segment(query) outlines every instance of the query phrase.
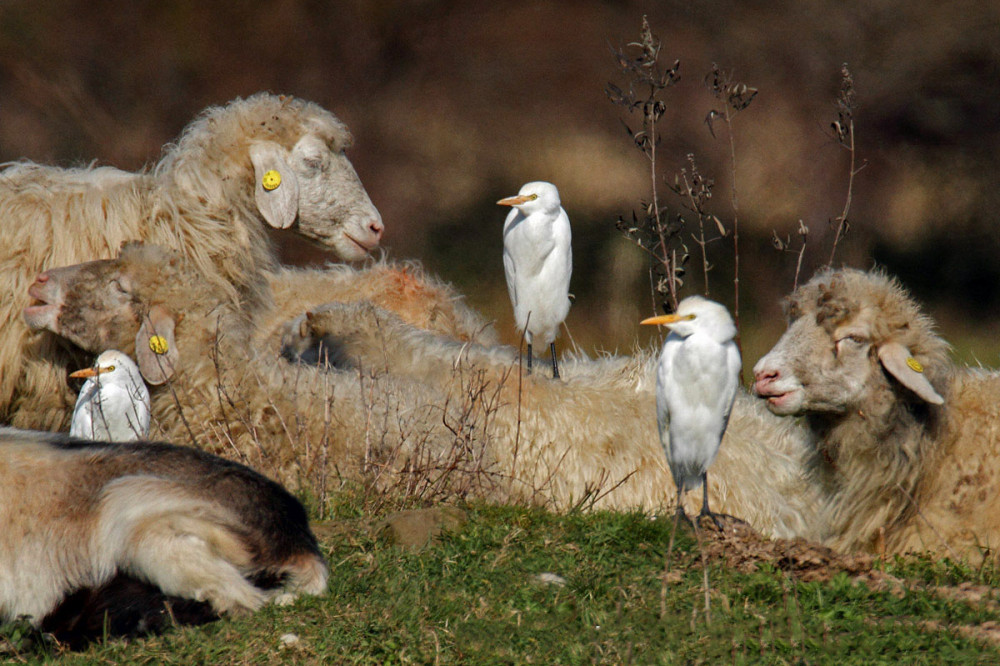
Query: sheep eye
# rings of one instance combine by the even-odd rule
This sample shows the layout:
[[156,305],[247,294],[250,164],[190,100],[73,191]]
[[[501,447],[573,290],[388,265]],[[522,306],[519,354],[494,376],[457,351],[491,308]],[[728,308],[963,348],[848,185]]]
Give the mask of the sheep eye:
[[866,345],[870,342],[867,339],[859,335],[853,334],[842,337],[835,342],[835,352],[838,356],[844,349],[846,345],[854,348],[858,348]]
[[121,282],[117,279],[112,279],[111,284],[118,292],[124,294],[128,294],[128,291],[124,287]]
[[309,169],[314,170],[318,170],[322,169],[323,165],[322,157],[318,156],[314,157],[307,157],[303,159],[304,165]]

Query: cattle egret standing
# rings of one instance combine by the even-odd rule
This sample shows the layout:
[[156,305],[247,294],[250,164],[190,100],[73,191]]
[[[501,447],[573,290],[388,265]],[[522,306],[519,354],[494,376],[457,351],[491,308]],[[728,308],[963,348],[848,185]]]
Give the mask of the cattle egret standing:
[[79,394],[74,411],[70,434],[85,439],[121,442],[143,439],[147,436],[150,422],[150,396],[138,368],[129,356],[116,350],[108,350],[99,355],[93,367],[71,373],[70,377],[87,379]]
[[527,369],[530,374],[532,363],[532,343],[549,344],[552,359],[553,377],[559,377],[554,339],[570,308],[569,284],[572,271],[571,234],[569,219],[561,204],[557,188],[549,182],[531,182],[524,185],[516,196],[501,199],[497,204],[513,207],[506,218],[503,231],[504,245],[503,257],[507,284],[518,329],[524,331],[528,347]]
[[671,329],[659,356],[656,387],[657,403],[657,417],[661,441],[677,488],[677,511],[684,516],[681,500],[683,492],[703,486],[703,503],[700,515],[715,518],[709,509],[707,481],[707,470],[716,457],[730,415],[738,384],[742,361],[734,340],[737,330],[725,306],[698,296],[691,296],[680,302],[675,314],[645,319],[641,324],[663,324]]

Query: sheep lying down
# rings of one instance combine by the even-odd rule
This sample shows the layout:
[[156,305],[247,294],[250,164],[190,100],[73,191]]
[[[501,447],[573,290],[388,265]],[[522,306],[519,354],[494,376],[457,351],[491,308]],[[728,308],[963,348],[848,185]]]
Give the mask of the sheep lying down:
[[271,234],[295,234],[325,246],[342,260],[358,260],[379,244],[383,223],[346,154],[352,140],[347,127],[329,111],[301,99],[262,93],[203,111],[164,152],[162,158],[148,169],[134,173],[107,167],[63,168],[24,162],[5,165],[0,172],[0,207],[5,215],[0,230],[0,342],[0,420],[17,426],[42,429],[65,429],[75,398],[65,382],[66,370],[81,367],[82,358],[71,358],[50,335],[31,335],[21,319],[21,310],[29,304],[27,288],[44,269],[115,256],[123,241],[144,240],[171,248],[199,268],[199,280],[221,290],[250,317],[271,303],[266,273],[278,264]]
[[[509,348],[465,342],[418,328],[369,303],[325,309],[368,352],[364,362],[332,372],[304,364],[290,364],[250,343],[253,333],[228,301],[210,288],[198,289],[197,273],[176,255],[155,246],[130,245],[117,258],[47,271],[30,289],[37,302],[24,313],[31,328],[50,330],[91,353],[111,347],[135,354],[140,370],[151,387],[153,424],[168,441],[194,441],[199,447],[247,462],[288,485],[321,487],[339,476],[380,485],[395,479],[437,496],[474,496],[501,501],[526,501],[564,510],[576,506],[671,511],[675,492],[659,443],[655,420],[654,359],[645,356],[566,360],[561,382],[518,375],[516,355]],[[790,536],[809,530],[811,509],[801,459],[801,438],[794,423],[776,418],[746,395],[739,399],[714,470],[713,507],[745,519],[766,534]],[[162,355],[150,350],[150,337],[162,337]]]
[[318,594],[325,591],[328,571],[301,504],[282,487],[246,467],[193,449],[149,442],[115,444],[84,441],[62,435],[0,428],[0,611],[0,622],[27,615],[33,623],[74,647],[108,633],[113,636],[146,633],[171,626],[172,622],[201,623],[221,615],[252,612],[270,600],[286,602],[299,593]]
[[996,558],[1000,541],[1000,373],[957,366],[949,359],[947,343],[934,332],[934,324],[896,280],[878,271],[844,270],[822,272],[792,294],[787,301],[788,329],[771,351],[756,364],[754,389],[774,414],[803,417],[816,455],[812,472],[816,486],[824,490],[823,535],[833,545],[843,550],[924,551],[972,559]]

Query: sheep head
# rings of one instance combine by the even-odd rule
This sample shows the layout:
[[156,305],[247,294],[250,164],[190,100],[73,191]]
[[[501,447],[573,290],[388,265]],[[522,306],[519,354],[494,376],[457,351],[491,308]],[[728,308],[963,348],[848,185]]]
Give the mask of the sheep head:
[[384,228],[382,220],[345,153],[353,141],[347,127],[330,112],[312,103],[294,98],[261,93],[245,99],[236,99],[225,106],[208,108],[186,128],[176,144],[170,146],[155,171],[169,195],[168,200],[188,213],[207,207],[210,215],[231,216],[233,209],[262,220],[277,230],[293,228],[301,235],[332,249],[342,260],[360,259],[378,245]]
[[[124,246],[118,258],[88,262],[49,270],[40,274],[28,291],[34,302],[22,313],[30,329],[49,331],[68,340],[86,351],[96,354],[108,349],[117,349],[134,356],[146,382],[155,385],[165,383],[176,371],[180,360],[174,330],[183,317],[178,308],[191,303],[190,286],[197,283],[197,276],[188,271],[178,256],[158,246],[131,243]],[[212,300],[207,307],[219,305]]]
[[789,327],[770,352],[760,359],[754,369],[756,394],[767,401],[768,408],[777,415],[796,415],[813,413],[842,414],[878,410],[898,401],[943,404],[942,393],[948,375],[947,344],[934,334],[932,321],[923,313],[897,282],[881,273],[845,269],[822,273],[794,292],[785,302]]

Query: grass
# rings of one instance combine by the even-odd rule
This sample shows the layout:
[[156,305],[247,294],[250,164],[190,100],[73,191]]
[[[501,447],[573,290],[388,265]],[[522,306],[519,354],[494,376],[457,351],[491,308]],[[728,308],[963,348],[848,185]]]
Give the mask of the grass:
[[[468,523],[419,552],[388,544],[368,518],[340,521],[334,536],[322,538],[333,569],[328,595],[300,600],[291,608],[268,607],[253,616],[171,631],[164,636],[132,641],[112,641],[73,655],[31,648],[17,659],[27,661],[58,658],[65,663],[321,663],[366,664],[449,663],[477,664],[530,663],[836,663],[841,664],[979,662],[1000,662],[997,645],[976,639],[978,629],[1000,619],[997,602],[944,592],[997,583],[996,571],[919,558],[894,558],[858,581],[834,569],[808,583],[766,559],[754,567],[726,565],[721,558],[711,559],[712,624],[705,625],[698,551],[690,528],[679,530],[672,572],[663,576],[670,517],[652,520],[639,513],[554,514],[535,509],[477,504],[467,507]],[[561,582],[543,582],[540,574],[556,574]]]

